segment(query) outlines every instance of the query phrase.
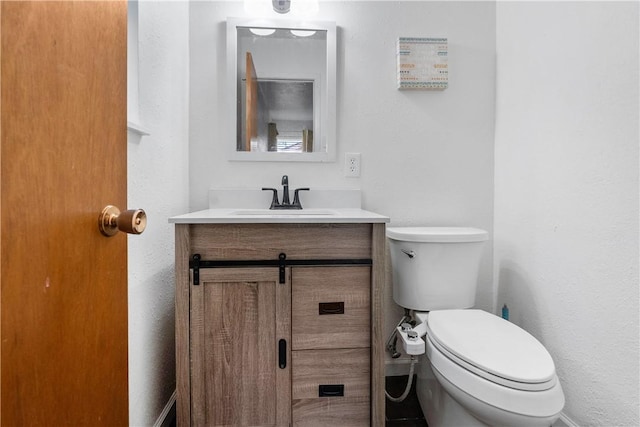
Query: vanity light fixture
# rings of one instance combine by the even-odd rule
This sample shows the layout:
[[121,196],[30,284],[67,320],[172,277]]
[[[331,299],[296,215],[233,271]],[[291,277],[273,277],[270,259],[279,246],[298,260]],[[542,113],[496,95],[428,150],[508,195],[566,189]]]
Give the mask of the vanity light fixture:
[[277,31],[276,30],[275,28],[249,28],[250,32],[258,36],[268,36],[273,34]]
[[315,34],[317,32],[313,30],[296,30],[292,29],[290,30],[291,34],[292,34],[298,37],[309,37]]
[[289,12],[291,7],[291,0],[272,0],[273,10],[278,13],[283,14],[285,14]]

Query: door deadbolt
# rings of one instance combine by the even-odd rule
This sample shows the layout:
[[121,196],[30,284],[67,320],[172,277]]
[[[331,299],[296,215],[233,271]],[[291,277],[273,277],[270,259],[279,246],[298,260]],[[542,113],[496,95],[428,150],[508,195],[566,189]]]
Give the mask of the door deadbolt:
[[110,237],[115,235],[119,231],[131,234],[140,234],[146,229],[147,220],[145,211],[141,209],[121,211],[116,207],[108,204],[102,211],[99,217],[98,222],[100,232],[105,236]]

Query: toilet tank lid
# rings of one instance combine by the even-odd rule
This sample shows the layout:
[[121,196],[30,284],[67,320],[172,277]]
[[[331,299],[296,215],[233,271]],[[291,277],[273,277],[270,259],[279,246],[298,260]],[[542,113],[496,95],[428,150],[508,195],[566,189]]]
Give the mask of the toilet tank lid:
[[484,230],[470,227],[389,227],[386,231],[387,237],[394,240],[410,242],[456,243],[457,242],[479,242],[488,240],[488,232]]

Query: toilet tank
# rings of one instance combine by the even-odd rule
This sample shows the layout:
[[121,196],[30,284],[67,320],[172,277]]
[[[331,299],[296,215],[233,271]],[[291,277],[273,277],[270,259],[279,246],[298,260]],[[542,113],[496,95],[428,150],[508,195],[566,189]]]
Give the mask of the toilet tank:
[[393,297],[395,302],[405,308],[423,311],[470,308],[474,306],[475,300],[479,267],[484,243],[488,238],[488,233],[482,229],[458,227],[391,227],[386,229],[389,241],[393,278]]

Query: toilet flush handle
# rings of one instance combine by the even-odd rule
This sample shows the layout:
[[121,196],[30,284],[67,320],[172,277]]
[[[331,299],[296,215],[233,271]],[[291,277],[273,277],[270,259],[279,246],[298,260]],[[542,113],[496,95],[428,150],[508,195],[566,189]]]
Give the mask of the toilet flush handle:
[[410,258],[414,258],[416,254],[414,251],[405,249],[401,249],[403,253],[404,253]]

